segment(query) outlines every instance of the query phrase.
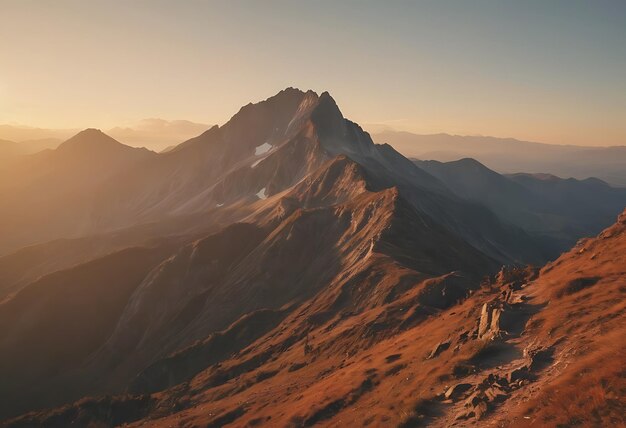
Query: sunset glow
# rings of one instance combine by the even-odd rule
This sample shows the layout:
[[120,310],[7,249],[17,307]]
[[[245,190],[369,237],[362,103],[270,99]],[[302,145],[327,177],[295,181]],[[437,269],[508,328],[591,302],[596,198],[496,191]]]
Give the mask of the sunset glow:
[[47,128],[81,129],[87,127],[107,129],[148,118],[183,119],[211,125],[225,123],[237,108],[252,99],[263,99],[288,86],[331,92],[348,115],[373,131],[390,128],[424,134],[442,132],[465,135],[490,135],[559,144],[598,145],[626,145],[626,5],[623,1],[571,2],[528,2],[400,2],[391,6],[373,1],[258,2],[94,1],[34,1],[0,0],[2,22],[0,33],[0,122]]

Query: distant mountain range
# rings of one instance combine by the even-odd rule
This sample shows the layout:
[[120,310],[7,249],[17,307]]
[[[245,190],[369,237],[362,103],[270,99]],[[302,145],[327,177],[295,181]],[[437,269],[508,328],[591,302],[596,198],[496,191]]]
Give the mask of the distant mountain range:
[[11,162],[19,157],[18,156],[36,153],[48,149],[56,148],[63,140],[49,139],[41,139],[39,140],[29,140],[18,142],[6,140],[0,140],[0,167],[9,162]]
[[210,125],[183,120],[167,120],[155,118],[144,119],[128,125],[115,127],[107,131],[112,137],[129,145],[139,147],[145,147],[155,151],[161,151],[180,142],[193,137],[205,131],[211,127]]
[[544,235],[558,241],[561,249],[570,248],[580,236],[594,236],[612,222],[616,215],[626,204],[626,188],[615,188],[598,179],[590,178],[584,180],[564,179],[548,174],[529,174],[521,173],[509,175],[501,175],[489,169],[474,159],[464,159],[450,162],[428,161],[415,161],[416,165],[441,180],[458,196],[485,205],[505,221],[518,226],[530,233]]
[[[115,127],[107,131],[107,134],[124,143],[136,147],[145,147],[157,152],[177,144],[182,141],[192,137],[210,128],[209,125],[183,120],[167,120],[155,118],[141,120],[127,125]],[[52,129],[0,124],[0,140],[11,141],[15,146],[15,153],[22,154],[34,153],[48,148],[53,149],[79,131],[75,129]],[[0,162],[4,154],[4,149],[0,143]]]
[[387,143],[392,145],[405,156],[422,160],[435,160],[446,162],[467,158],[473,158],[499,173],[547,173],[561,177],[583,179],[595,177],[617,186],[626,187],[626,146],[594,147],[552,145],[522,141],[509,138],[462,136],[444,134],[420,135],[405,132],[385,131],[372,136],[377,143]]
[[[557,405],[545,406],[552,388],[563,391],[560,399],[577,403],[576,389],[562,385],[564,375],[579,378],[591,364],[602,368],[593,384],[612,397],[614,385],[598,381],[623,370],[620,364],[602,364],[623,355],[624,214],[613,224],[626,205],[626,193],[597,179],[560,179],[551,175],[499,175],[472,158],[450,163],[411,161],[389,144],[376,144],[358,124],[346,119],[329,93],[304,92],[291,87],[259,103],[245,105],[223,126],[214,126],[162,153],[125,145],[97,129],[84,129],[54,149],[19,156],[0,168],[0,422],[4,426],[447,426],[458,420],[530,418],[539,425],[549,417],[560,419],[571,417]],[[603,423],[613,419],[614,410],[609,398],[585,405],[597,406],[597,419]],[[610,226],[596,240],[579,240]]]
[[[450,135],[446,134],[421,135],[397,131],[385,130],[372,135],[376,143],[388,143],[405,156],[422,160],[435,160],[446,162],[469,158],[473,158],[500,173],[510,174],[519,172],[534,173],[547,173],[561,177],[583,179],[596,177],[614,186],[626,187],[626,146],[615,146],[599,147],[589,146],[555,145],[522,141],[510,138],[504,138]],[[110,129],[106,133],[122,143],[136,147],[144,147],[157,152],[172,150],[180,141],[191,138],[209,129],[210,125],[181,120],[170,121],[156,118],[140,120],[135,123]],[[79,131],[35,128],[0,124],[0,164],[9,155],[34,153],[49,148],[56,148],[60,143]]]

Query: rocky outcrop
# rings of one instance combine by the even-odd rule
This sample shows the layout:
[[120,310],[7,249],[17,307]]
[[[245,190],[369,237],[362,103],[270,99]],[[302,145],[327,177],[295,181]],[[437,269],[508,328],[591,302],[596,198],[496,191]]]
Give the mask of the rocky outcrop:
[[477,335],[480,340],[492,340],[497,338],[501,335],[500,324],[500,319],[502,312],[502,308],[493,307],[489,303],[485,303],[481,310],[481,314],[478,325]]
[[446,342],[438,342],[432,350],[427,357],[427,359],[432,359],[437,357],[442,352],[446,350],[450,347],[450,342],[448,341],[444,341]]

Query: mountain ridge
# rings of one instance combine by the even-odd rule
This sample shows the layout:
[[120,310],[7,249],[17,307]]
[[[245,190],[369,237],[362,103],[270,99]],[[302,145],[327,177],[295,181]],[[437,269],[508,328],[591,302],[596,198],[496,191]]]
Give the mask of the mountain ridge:
[[[0,276],[9,282],[0,301],[0,318],[10,326],[0,333],[0,376],[11,381],[0,385],[0,418],[35,411],[8,422],[9,427],[48,422],[56,417],[60,424],[127,423],[169,425],[182,414],[193,425],[264,424],[304,426],[335,423],[357,406],[372,410],[370,424],[410,424],[412,418],[447,425],[459,415],[460,420],[496,416],[501,402],[488,399],[483,383],[509,404],[533,382],[545,382],[544,362],[564,349],[543,331],[539,348],[533,348],[534,316],[559,313],[558,301],[578,308],[568,293],[594,287],[585,281],[552,297],[542,280],[558,267],[535,268],[556,257],[555,237],[538,237],[512,222],[489,200],[472,200],[467,193],[510,196],[512,188],[523,202],[512,214],[525,214],[525,201],[574,200],[580,188],[597,195],[603,183],[502,176],[471,159],[450,164],[412,162],[389,145],[378,144],[357,124],[345,118],[331,94],[289,88],[266,100],[242,107],[225,125],[215,126],[165,154],[124,146],[97,130],[87,130],[54,152],[33,157],[50,165],[38,179],[14,193],[8,188],[0,206],[0,226],[29,226],[8,230],[4,244],[36,243],[0,259]],[[104,156],[94,165],[79,154],[93,145],[121,154],[118,159]],[[493,379],[510,378],[517,369],[525,376],[497,387]],[[471,391],[477,400],[465,405],[456,399]],[[595,250],[590,266],[605,260],[603,250]],[[86,316],[98,299],[111,298]],[[427,401],[428,412],[415,403],[416,397]],[[580,248],[567,252],[560,260],[570,260]],[[52,334],[49,330],[72,331],[72,335]],[[61,257],[48,259],[46,251],[56,251]],[[465,385],[448,393],[451,382]],[[367,412],[354,416],[365,425]],[[79,322],[94,315],[99,322]],[[395,405],[406,411],[402,420]],[[72,343],[73,336],[90,339]],[[33,272],[24,271],[31,260]],[[50,411],[36,409],[64,406]]]
[[611,223],[614,217],[626,204],[626,190],[619,188],[613,188],[601,180],[593,178],[578,180],[572,178],[562,179],[550,174],[530,174],[524,173],[501,175],[489,169],[474,159],[467,158],[461,160],[442,163],[437,161],[414,161],[417,165],[443,181],[453,191],[461,197],[477,201],[487,206],[503,219],[516,225],[531,233],[548,236],[554,238],[557,250],[565,250],[573,245],[580,237],[596,234]]
[[[50,411],[33,412],[8,422],[9,428],[60,421],[64,423],[128,423],[132,426],[168,426],[183,418],[187,423],[208,425],[243,424],[332,425],[348,417],[354,423],[447,426],[480,423],[505,423],[520,426],[530,423],[554,426],[576,419],[579,423],[604,426],[621,423],[620,402],[612,398],[624,385],[619,362],[624,345],[615,339],[624,333],[623,303],[614,296],[625,294],[623,264],[626,245],[626,209],[616,223],[594,238],[586,239],[541,270],[508,268],[479,285],[454,272],[431,280],[408,275],[391,287],[379,278],[377,288],[392,291],[384,301],[356,313],[350,312],[359,294],[351,294],[344,285],[334,299],[317,299],[288,315],[266,312],[252,313],[206,340],[169,357],[166,365],[152,366],[135,381],[133,394],[97,399],[87,399]],[[231,337],[242,331],[243,349],[199,372],[184,373],[184,366],[218,345],[222,337]],[[183,382],[174,387],[157,380],[162,370],[176,374]],[[592,401],[578,386],[582,382],[586,388],[602,388],[602,394]],[[459,299],[441,300],[442,285],[458,292]],[[335,318],[321,308],[345,308],[351,315]],[[248,330],[255,319],[264,323],[260,339]],[[368,284],[367,276],[352,282],[353,286]],[[566,406],[567,411],[555,412],[555,406]],[[415,308],[404,315],[402,307]]]
[[558,176],[582,179],[595,176],[616,186],[626,187],[626,176],[623,172],[626,168],[626,146],[588,146],[558,145],[530,142],[508,138],[469,136],[461,136],[446,134],[422,135],[405,132],[388,131],[375,134],[374,139],[378,142],[386,142],[392,144],[407,157],[425,160],[435,160],[447,162],[465,158],[474,158],[497,172],[506,174],[519,172],[538,173],[550,173]]
[[[359,126],[344,118],[336,103],[327,92],[319,96],[311,91],[306,92],[291,88],[258,103],[245,106],[221,127],[217,126],[171,151],[161,154],[145,151],[133,151],[140,159],[134,161],[134,168],[124,168],[118,173],[105,175],[98,183],[98,199],[92,202],[91,195],[76,202],[67,202],[66,206],[80,204],[74,211],[84,217],[66,225],[58,225],[72,235],[101,232],[129,226],[134,222],[156,221],[164,216],[188,214],[210,209],[231,199],[230,204],[253,199],[265,189],[271,195],[292,186],[333,156],[344,153],[365,167],[387,186],[401,182],[403,191],[414,193],[411,199],[419,209],[442,212],[440,205],[450,198],[455,205],[460,203],[439,181],[415,166],[388,146],[377,146]],[[476,242],[497,257],[518,257],[503,253],[492,245]],[[96,131],[89,131],[82,136],[96,136],[98,140],[113,142]],[[265,144],[272,147],[267,153],[256,155],[255,150]],[[466,233],[467,229],[450,224],[459,233]],[[417,194],[425,191],[433,195],[423,199]],[[274,159],[276,163],[271,171],[268,162]],[[499,226],[498,233],[506,233],[506,227]],[[72,232],[68,229],[79,225],[80,229]],[[475,235],[472,240],[483,239]],[[64,153],[63,144],[59,153]],[[464,215],[461,209],[457,215]],[[16,200],[12,205],[20,205]]]

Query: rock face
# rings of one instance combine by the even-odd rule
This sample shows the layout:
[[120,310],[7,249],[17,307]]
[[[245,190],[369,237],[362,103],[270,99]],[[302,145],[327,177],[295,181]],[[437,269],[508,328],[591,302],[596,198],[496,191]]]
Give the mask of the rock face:
[[478,337],[481,338],[488,333],[490,326],[490,320],[491,310],[486,302],[481,309],[481,314],[479,322],[478,331]]
[[478,329],[478,338],[485,340],[492,340],[496,338],[501,334],[500,325],[500,318],[502,313],[502,309],[490,306],[490,305],[486,303],[482,306]]

